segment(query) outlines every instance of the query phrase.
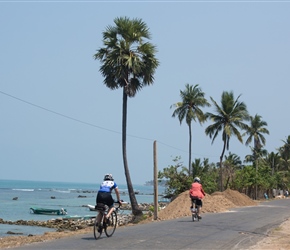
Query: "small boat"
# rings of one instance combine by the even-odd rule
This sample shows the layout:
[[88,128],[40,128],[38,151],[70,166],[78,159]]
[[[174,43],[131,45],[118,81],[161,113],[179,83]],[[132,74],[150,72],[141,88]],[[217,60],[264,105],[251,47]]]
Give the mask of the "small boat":
[[171,201],[171,199],[166,196],[164,196],[159,200],[157,201],[160,203],[170,203]]
[[90,211],[96,211],[95,206],[91,205],[88,204],[87,207],[88,207]]
[[41,208],[31,207],[30,209],[31,213],[37,214],[52,215],[65,215],[67,214],[67,210],[62,208],[60,209],[53,209]]
[[92,219],[96,217],[96,215],[92,216],[93,215],[70,215],[72,216],[67,215],[62,217],[64,220],[87,220]]

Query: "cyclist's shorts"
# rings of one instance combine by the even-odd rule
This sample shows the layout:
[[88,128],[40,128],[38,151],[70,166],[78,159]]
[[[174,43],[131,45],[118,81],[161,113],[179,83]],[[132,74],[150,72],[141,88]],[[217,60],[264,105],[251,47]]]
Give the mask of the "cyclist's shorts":
[[197,198],[198,197],[192,197],[191,195],[191,198],[192,202],[193,202],[198,206],[202,207],[202,200]]
[[114,201],[112,197],[111,193],[105,192],[98,192],[96,200],[96,204],[101,203],[105,204],[110,207],[109,208],[113,207],[114,203]]

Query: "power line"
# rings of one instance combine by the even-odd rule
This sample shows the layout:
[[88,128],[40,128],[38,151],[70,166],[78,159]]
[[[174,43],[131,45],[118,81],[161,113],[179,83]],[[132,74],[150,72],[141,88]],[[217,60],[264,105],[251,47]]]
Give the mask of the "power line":
[[[91,123],[80,120],[75,118],[49,109],[33,103],[22,99],[7,93],[0,90],[0,93],[14,99],[24,103],[35,107],[54,114],[70,120],[89,126],[93,127],[110,132],[118,134],[121,134],[121,132],[120,132],[102,127]],[[159,143],[163,145],[183,152],[188,153],[188,151],[172,146],[157,140]],[[127,134],[127,136],[132,137],[138,139],[151,141],[151,142],[155,141],[155,140],[148,138],[138,136],[134,135]],[[201,155],[192,153],[194,154],[192,155],[196,155],[203,156]],[[218,157],[216,156],[206,156],[209,157]]]
[[65,115],[60,113],[43,107],[30,102],[26,101],[22,99],[11,95],[0,90],[0,93],[4,95],[8,96],[12,98],[30,105],[46,111],[60,116],[77,122],[90,126],[94,127],[111,132],[120,134],[122,133],[112,130],[102,127],[96,125],[91,123],[85,122],[75,118]]

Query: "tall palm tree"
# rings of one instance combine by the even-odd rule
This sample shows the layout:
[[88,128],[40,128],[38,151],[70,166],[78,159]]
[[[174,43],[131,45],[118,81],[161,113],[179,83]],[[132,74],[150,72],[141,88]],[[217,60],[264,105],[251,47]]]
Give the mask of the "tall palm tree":
[[278,171],[280,160],[280,156],[278,152],[277,153],[271,152],[272,153],[268,153],[265,159],[266,163],[271,167],[272,171],[272,175],[274,175],[274,173]]
[[243,142],[242,137],[238,129],[245,129],[247,125],[243,122],[249,119],[247,108],[245,102],[239,102],[240,94],[237,99],[234,99],[234,94],[231,92],[223,91],[221,98],[221,106],[211,97],[210,97],[213,104],[215,108],[216,114],[208,112],[206,115],[208,117],[213,121],[213,124],[208,126],[205,131],[206,135],[207,135],[211,138],[213,143],[220,131],[222,134],[223,148],[220,157],[220,190],[223,191],[222,161],[226,149],[229,150],[229,142],[232,135],[235,135],[242,144]]
[[254,117],[250,116],[250,126],[247,126],[246,132],[242,136],[247,135],[249,136],[246,141],[245,143],[247,147],[252,141],[253,139],[254,143],[254,147],[253,154],[254,161],[253,163],[255,167],[256,163],[255,161],[257,157],[256,153],[259,150],[266,144],[266,140],[263,134],[269,134],[269,132],[267,128],[264,126],[267,126],[267,122],[263,121],[261,116],[256,114]]
[[104,84],[109,88],[113,90],[120,88],[123,89],[122,125],[122,147],[124,170],[130,199],[132,207],[132,214],[141,216],[142,212],[139,208],[135,195],[130,175],[127,158],[126,145],[127,111],[127,101],[128,97],[133,97],[144,87],[153,84],[155,71],[159,64],[159,63],[155,56],[156,51],[156,47],[149,42],[151,36],[147,25],[140,19],[130,19],[126,17],[114,18],[115,26],[108,26],[103,33],[103,48],[98,49],[94,57],[101,62],[100,72],[104,77]]
[[263,166],[266,162],[267,165],[267,161],[264,159],[266,158],[268,153],[266,149],[262,148],[261,144],[259,147],[253,148],[251,146],[252,154],[253,155],[246,155],[245,158],[244,162],[253,162],[253,167],[255,168],[256,172],[256,176],[255,193],[255,199],[258,199],[258,182],[257,184],[258,176],[258,166],[261,165]]
[[205,94],[198,85],[193,86],[188,84],[185,85],[185,90],[180,92],[181,101],[170,106],[175,108],[174,113],[173,111],[172,118],[177,116],[181,124],[185,118],[187,124],[189,128],[189,163],[188,167],[189,175],[191,175],[191,160],[192,134],[191,125],[192,121],[198,121],[201,125],[206,119],[201,107],[210,106],[208,102],[205,97]]

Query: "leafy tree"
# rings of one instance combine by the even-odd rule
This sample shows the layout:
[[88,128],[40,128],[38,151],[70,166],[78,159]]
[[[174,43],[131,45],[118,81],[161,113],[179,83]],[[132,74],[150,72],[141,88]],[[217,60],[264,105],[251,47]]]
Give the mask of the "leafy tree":
[[181,158],[177,157],[173,160],[176,164],[163,169],[163,171],[159,171],[158,174],[158,179],[165,179],[166,181],[166,188],[165,193],[168,198],[173,198],[180,194],[181,193],[187,190],[189,190],[190,186],[193,181],[192,177],[188,175],[188,170],[187,168],[183,166],[182,162],[180,162]]
[[192,163],[192,177],[195,178],[193,177],[197,176],[201,178],[202,175],[203,177],[203,174],[207,172],[209,167],[208,163],[208,159],[204,159],[203,163],[200,158],[196,158]]
[[286,141],[283,140],[284,145],[283,146],[279,148],[279,152],[281,157],[281,161],[280,163],[283,167],[284,170],[290,170],[289,168],[290,166],[290,134],[287,139],[286,140]]
[[281,141],[285,144],[278,149],[278,150],[280,157],[279,166],[278,164],[278,169],[277,173],[279,177],[276,179],[280,180],[277,182],[277,187],[283,189],[289,189],[290,183],[290,140],[290,136],[287,136],[289,137],[285,140],[283,140]]
[[151,37],[148,27],[141,19],[130,19],[126,17],[122,17],[114,19],[115,26],[108,26],[103,33],[103,43],[104,47],[98,49],[94,57],[101,62],[100,72],[104,77],[104,84],[109,88],[113,90],[120,88],[123,88],[122,126],[122,147],[124,170],[129,194],[132,207],[132,214],[141,216],[142,212],[139,208],[135,195],[130,175],[127,158],[126,142],[127,116],[127,101],[128,97],[133,97],[144,87],[153,84],[155,71],[159,63],[155,56],[157,48],[148,41]]
[[256,173],[255,169],[251,166],[245,166],[241,169],[236,171],[234,186],[235,189],[239,190],[239,192],[247,194],[249,197],[253,198],[252,196],[254,193],[254,189],[256,181]]
[[226,179],[226,183],[225,188],[227,189],[228,187],[232,188],[235,176],[236,170],[242,168],[242,163],[239,156],[230,152],[228,156],[225,156],[225,161],[223,162],[224,170],[224,178]]
[[184,118],[189,129],[189,164],[188,166],[189,174],[191,174],[191,162],[192,132],[191,125],[192,121],[198,121],[201,125],[206,119],[206,118],[201,108],[206,106],[210,106],[210,105],[204,96],[205,96],[204,92],[196,84],[194,87],[188,84],[185,85],[185,90],[180,92],[181,101],[170,106],[175,108],[174,113],[173,111],[172,118],[177,116],[181,124]]
[[255,194],[255,198],[263,197],[262,196],[266,191],[271,189],[272,188],[274,183],[274,179],[272,175],[270,166],[269,166],[265,164],[259,164],[259,167],[257,173],[257,179],[256,184],[258,187],[259,193],[261,194]]
[[[173,198],[185,191],[189,190],[193,181],[194,177],[188,174],[188,169],[182,164],[180,156],[174,159],[175,164],[163,169],[163,171],[158,171],[158,178],[166,181],[166,188],[165,193],[167,198]],[[193,171],[197,170],[195,175],[200,177],[203,187],[206,193],[211,193],[216,192],[218,188],[217,183],[218,173],[216,168],[214,164],[208,162],[208,159],[204,159],[202,163],[199,158],[194,160],[193,167]]]
[[209,163],[209,159],[208,158],[204,158],[203,162],[201,164],[201,168],[198,169],[199,174],[197,174],[200,178],[205,192],[210,194],[218,190],[218,172],[216,167],[214,163]]
[[222,164],[224,154],[226,149],[229,150],[229,142],[232,135],[235,135],[242,144],[243,140],[239,130],[237,129],[245,129],[247,125],[243,122],[249,119],[247,108],[245,103],[239,101],[240,95],[235,100],[233,92],[229,92],[223,91],[221,98],[221,106],[211,97],[210,97],[213,104],[215,108],[216,113],[206,113],[206,116],[210,118],[213,122],[213,124],[208,126],[205,131],[206,135],[207,135],[211,138],[213,143],[220,131],[222,134],[223,147],[220,159],[220,190],[223,191],[223,187]]

